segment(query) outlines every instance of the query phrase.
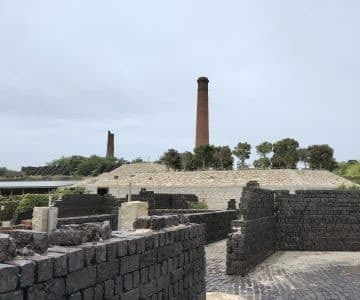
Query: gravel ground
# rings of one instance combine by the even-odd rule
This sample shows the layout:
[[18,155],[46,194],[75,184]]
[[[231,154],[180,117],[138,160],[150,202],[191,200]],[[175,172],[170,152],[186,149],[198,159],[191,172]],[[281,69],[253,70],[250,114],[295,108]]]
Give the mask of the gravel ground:
[[[289,252],[277,252],[255,268],[251,273],[244,277],[238,276],[229,276],[225,274],[225,270],[226,240],[211,244],[206,247],[207,272],[206,283],[208,292],[218,292],[238,295],[238,297],[229,299],[360,299],[360,252],[301,252],[297,251]],[[228,299],[224,295],[216,294],[210,299]]]

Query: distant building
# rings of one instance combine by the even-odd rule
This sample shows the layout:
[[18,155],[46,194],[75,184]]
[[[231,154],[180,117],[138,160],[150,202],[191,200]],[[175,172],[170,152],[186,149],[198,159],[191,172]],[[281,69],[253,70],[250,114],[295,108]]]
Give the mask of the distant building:
[[28,193],[31,194],[45,194],[49,192],[53,191],[60,187],[64,187],[71,186],[77,183],[79,181],[0,181],[0,195],[5,196],[16,195],[20,195]]

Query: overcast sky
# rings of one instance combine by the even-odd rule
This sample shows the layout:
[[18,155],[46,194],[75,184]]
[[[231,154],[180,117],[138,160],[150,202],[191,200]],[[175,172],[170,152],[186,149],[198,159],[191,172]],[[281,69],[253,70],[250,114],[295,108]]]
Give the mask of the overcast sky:
[[182,151],[193,149],[195,137],[196,80],[200,75],[209,77],[210,117],[210,143],[234,146],[238,141],[247,141],[254,146],[265,140],[273,141],[292,136],[304,147],[312,144],[327,143],[333,147],[337,160],[360,159],[359,119],[360,103],[360,1],[303,0],[223,1],[197,0],[159,1],[23,0],[0,0],[0,166],[17,169],[25,165],[42,165],[60,156],[105,154],[108,128],[115,133],[115,156],[131,159],[139,156],[155,161],[167,148],[174,147]]

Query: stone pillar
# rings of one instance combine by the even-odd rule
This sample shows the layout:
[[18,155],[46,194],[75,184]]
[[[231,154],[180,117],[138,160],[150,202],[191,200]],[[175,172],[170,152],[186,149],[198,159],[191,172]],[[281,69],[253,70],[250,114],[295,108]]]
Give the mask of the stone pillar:
[[137,217],[148,216],[148,202],[134,201],[131,202],[126,202],[122,203],[120,209],[119,207],[118,226],[118,230],[131,229],[133,229],[133,224]]
[[108,130],[107,147],[106,157],[110,158],[113,157],[114,157],[114,134],[109,131]]
[[198,82],[197,101],[197,108],[196,131],[196,142],[195,147],[203,145],[209,144],[209,122],[208,99],[208,84],[209,80],[205,77],[201,77],[196,81]]
[[41,232],[45,232],[49,233],[57,228],[57,222],[58,208],[56,207],[34,207],[33,212],[32,225],[32,229],[35,231]]

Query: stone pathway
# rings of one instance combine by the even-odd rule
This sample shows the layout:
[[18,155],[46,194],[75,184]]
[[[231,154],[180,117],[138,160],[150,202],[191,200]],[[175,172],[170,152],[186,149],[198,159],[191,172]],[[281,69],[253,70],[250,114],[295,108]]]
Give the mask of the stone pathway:
[[207,292],[219,292],[238,295],[237,299],[360,299],[360,252],[278,252],[276,253],[254,269],[251,273],[244,277],[238,276],[229,276],[225,274],[226,240],[211,244],[206,247],[207,272],[206,281]]

